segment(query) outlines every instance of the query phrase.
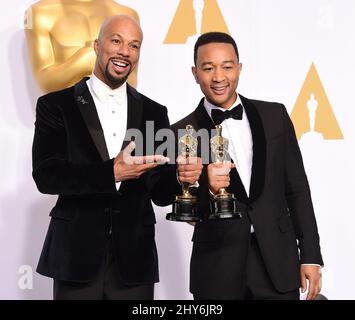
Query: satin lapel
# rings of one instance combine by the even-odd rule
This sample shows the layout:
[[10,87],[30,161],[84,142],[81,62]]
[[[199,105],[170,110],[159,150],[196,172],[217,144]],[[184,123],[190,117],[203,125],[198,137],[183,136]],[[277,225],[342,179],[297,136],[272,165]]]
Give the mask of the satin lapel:
[[74,98],[77,104],[85,122],[90,134],[97,149],[101,157],[104,161],[109,160],[109,156],[108,151],[105,140],[103,130],[101,126],[95,105],[94,101],[87,86],[86,82],[89,78],[83,78],[79,83],[75,85],[74,92]]
[[[210,142],[212,131],[215,127],[213,122],[209,115],[208,114],[204,106],[204,99],[202,99],[197,107],[194,112],[193,115],[195,123],[191,123],[189,124],[193,125],[196,131],[203,129],[203,130],[207,130],[208,134],[208,135],[202,134],[204,135],[198,136],[199,149],[198,156],[203,156],[201,155],[202,151],[202,147],[203,145],[204,153],[208,152],[208,162],[211,162],[211,158],[209,153],[210,151]],[[204,154],[203,157],[203,161],[206,162],[206,154]],[[201,140],[203,136],[204,140],[202,142]]]
[[209,115],[208,114],[204,106],[204,97],[200,102],[194,113],[197,125],[198,125],[198,128],[194,128],[197,130],[204,128],[210,131],[212,129],[215,127],[213,122]]
[[[128,107],[127,114],[127,130],[130,129],[138,129],[142,130],[144,126],[142,125],[143,111],[143,102],[140,95],[134,88],[127,84],[127,109]],[[122,145],[122,149],[124,149],[127,144],[130,142],[128,141],[124,141]],[[142,131],[142,134],[145,135],[145,132]]]
[[238,171],[235,168],[230,171],[230,182],[231,180],[230,186],[227,190],[235,195],[238,201],[240,201],[244,203],[248,203],[249,202],[248,197],[243,184],[239,175]]
[[251,178],[249,199],[251,203],[258,198],[262,192],[264,187],[265,177],[266,150],[266,142],[264,129],[261,118],[257,109],[253,103],[248,99],[240,96],[246,113],[248,118],[251,130],[253,143],[253,154],[252,173]]

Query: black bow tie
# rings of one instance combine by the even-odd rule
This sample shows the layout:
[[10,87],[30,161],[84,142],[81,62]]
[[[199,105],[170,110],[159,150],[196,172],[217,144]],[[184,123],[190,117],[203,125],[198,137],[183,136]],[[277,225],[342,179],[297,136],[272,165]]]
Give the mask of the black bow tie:
[[238,104],[237,106],[230,110],[222,111],[217,109],[213,109],[211,114],[214,124],[217,125],[221,124],[225,119],[232,118],[237,120],[241,120],[243,115],[243,108],[241,104]]

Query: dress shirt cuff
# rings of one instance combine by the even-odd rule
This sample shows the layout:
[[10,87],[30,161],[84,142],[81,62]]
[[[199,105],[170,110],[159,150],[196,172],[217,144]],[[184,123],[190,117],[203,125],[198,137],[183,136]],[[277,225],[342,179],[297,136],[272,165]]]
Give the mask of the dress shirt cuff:
[[301,264],[301,266],[317,266],[321,268],[322,270],[323,266],[318,264],[304,263],[306,264]]

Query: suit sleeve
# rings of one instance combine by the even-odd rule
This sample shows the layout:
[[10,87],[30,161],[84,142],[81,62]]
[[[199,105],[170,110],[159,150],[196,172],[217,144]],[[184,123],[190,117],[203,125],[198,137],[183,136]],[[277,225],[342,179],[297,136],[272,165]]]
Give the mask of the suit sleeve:
[[312,263],[316,264],[323,265],[319,241],[318,229],[314,213],[310,190],[307,178],[305,171],[301,154],[294,129],[292,122],[285,108],[283,108],[283,118],[285,123],[286,137],[286,160],[286,170],[285,174],[286,196],[288,206],[299,243],[300,257],[302,264]]
[[105,193],[116,193],[113,168],[113,159],[104,162],[90,163],[73,163],[68,154],[68,139],[63,115],[60,106],[53,104],[49,104],[44,97],[38,99],[36,110],[36,117],[34,138],[32,150],[32,155],[33,169],[32,174],[35,182],[40,192],[48,194],[73,195],[77,195]]

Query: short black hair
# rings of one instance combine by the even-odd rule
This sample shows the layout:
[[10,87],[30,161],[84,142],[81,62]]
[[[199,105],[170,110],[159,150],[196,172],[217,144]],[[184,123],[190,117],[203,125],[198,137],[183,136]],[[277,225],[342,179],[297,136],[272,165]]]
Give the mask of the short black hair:
[[201,35],[197,40],[194,47],[194,62],[196,66],[197,56],[197,52],[199,47],[210,43],[227,43],[231,44],[234,48],[238,60],[239,62],[239,54],[237,46],[235,41],[229,34],[221,32],[209,32]]

